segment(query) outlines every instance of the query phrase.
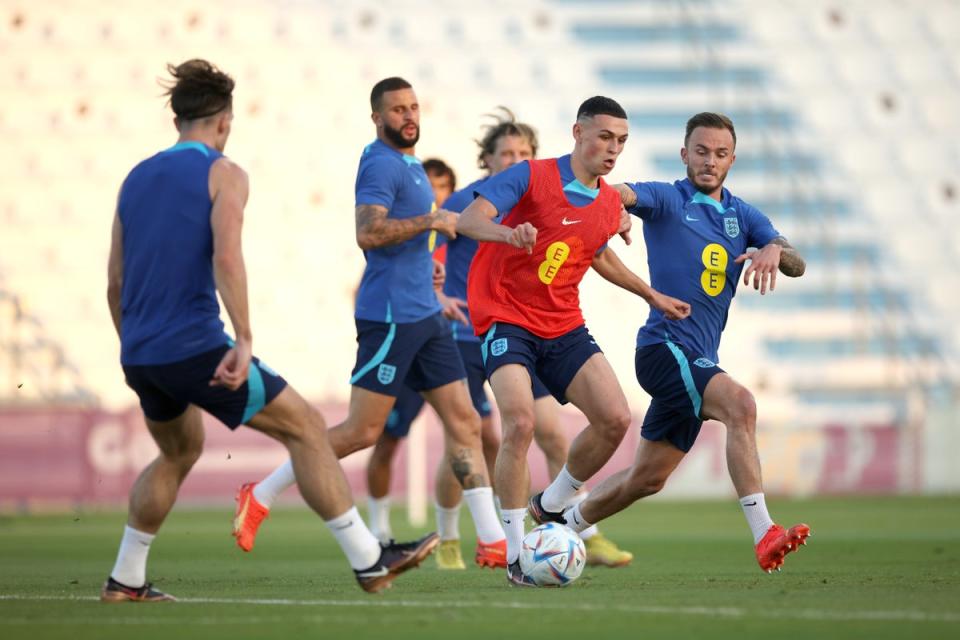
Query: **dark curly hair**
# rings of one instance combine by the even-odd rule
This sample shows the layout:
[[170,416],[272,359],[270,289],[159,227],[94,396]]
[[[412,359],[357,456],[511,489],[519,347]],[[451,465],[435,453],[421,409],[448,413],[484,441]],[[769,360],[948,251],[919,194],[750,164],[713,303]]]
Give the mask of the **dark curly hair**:
[[232,92],[236,83],[231,77],[206,60],[200,59],[192,59],[178,65],[168,64],[166,68],[174,80],[162,83],[166,90],[164,95],[170,96],[169,103],[177,117],[186,121],[198,120],[214,115],[232,107]]

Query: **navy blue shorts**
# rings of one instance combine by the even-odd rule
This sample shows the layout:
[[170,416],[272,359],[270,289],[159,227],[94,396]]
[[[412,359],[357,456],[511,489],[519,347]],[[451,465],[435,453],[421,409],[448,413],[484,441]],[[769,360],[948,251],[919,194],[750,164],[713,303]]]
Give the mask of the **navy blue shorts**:
[[584,325],[554,339],[541,338],[519,326],[503,323],[494,323],[484,336],[482,347],[486,371],[488,379],[495,370],[507,364],[522,364],[526,367],[532,379],[538,378],[545,388],[562,404],[566,403],[566,391],[575,376],[589,358],[602,351]]
[[412,423],[419,414],[425,402],[422,396],[408,387],[402,386],[393,408],[389,414],[385,428],[385,433],[397,439],[405,438],[409,433]]
[[183,414],[189,405],[193,404],[208,412],[232,429],[248,421],[278,395],[287,385],[285,380],[256,357],[252,359],[247,382],[234,391],[221,386],[210,386],[210,382],[217,367],[231,345],[225,345],[181,361],[159,365],[143,365],[123,366],[126,382],[137,394],[145,416],[152,421],[169,421]]
[[491,414],[491,406],[485,389],[486,373],[484,366],[480,342],[456,341],[467,375],[467,380],[469,391],[474,408],[483,419]]
[[710,360],[680,344],[667,342],[638,348],[636,352],[635,363],[637,379],[641,386],[652,398],[641,428],[641,436],[650,441],[666,440],[682,451],[688,452],[698,436],[702,424],[701,411],[702,399],[705,388],[712,377],[724,371]]
[[466,373],[448,321],[438,313],[425,319],[411,323],[390,323],[356,319],[358,350],[356,365],[352,373],[350,384],[378,393],[397,397],[404,385],[417,392],[434,389],[465,378]]

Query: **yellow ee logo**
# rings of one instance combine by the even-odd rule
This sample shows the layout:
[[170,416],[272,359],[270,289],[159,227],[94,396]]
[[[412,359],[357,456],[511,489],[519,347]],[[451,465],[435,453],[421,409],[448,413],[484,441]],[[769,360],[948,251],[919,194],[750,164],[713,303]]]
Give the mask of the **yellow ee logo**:
[[726,281],[726,275],[725,271],[728,263],[728,255],[725,249],[719,244],[711,243],[704,248],[700,259],[705,268],[701,275],[701,284],[703,289],[708,295],[715,297],[723,291]]
[[560,240],[549,245],[545,253],[546,260],[539,265],[538,274],[541,281],[546,285],[550,285],[554,279],[560,268],[569,257],[570,253],[570,246]]

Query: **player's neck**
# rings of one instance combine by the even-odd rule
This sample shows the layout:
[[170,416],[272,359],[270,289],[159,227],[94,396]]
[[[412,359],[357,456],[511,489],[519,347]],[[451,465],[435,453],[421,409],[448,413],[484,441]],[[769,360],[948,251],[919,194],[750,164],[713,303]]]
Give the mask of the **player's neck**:
[[595,189],[598,188],[598,183],[599,175],[593,174],[585,168],[579,159],[576,153],[570,155],[571,169],[576,179],[583,185],[591,189]]
[[189,130],[185,131],[182,131],[177,141],[177,144],[188,142],[198,142],[203,144],[212,149],[216,149],[215,139],[213,135],[205,135],[206,132],[194,130]]

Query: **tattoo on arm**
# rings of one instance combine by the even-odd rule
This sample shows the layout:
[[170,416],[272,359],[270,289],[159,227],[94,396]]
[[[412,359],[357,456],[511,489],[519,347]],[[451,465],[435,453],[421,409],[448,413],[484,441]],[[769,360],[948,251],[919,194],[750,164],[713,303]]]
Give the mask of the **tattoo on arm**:
[[789,277],[801,277],[805,271],[805,262],[798,252],[784,237],[781,236],[774,239],[771,243],[781,246],[782,250],[780,255],[779,270],[785,275]]
[[471,489],[486,486],[482,474],[478,473],[473,470],[473,455],[470,449],[461,449],[450,456],[451,468],[456,478],[464,489]]
[[398,244],[407,240],[424,231],[430,230],[436,218],[434,213],[403,219],[391,219],[387,217],[388,212],[385,207],[377,205],[357,205],[356,210],[356,234],[357,244],[363,249],[371,249]]

